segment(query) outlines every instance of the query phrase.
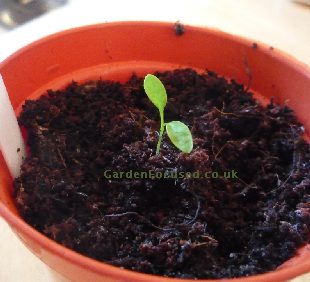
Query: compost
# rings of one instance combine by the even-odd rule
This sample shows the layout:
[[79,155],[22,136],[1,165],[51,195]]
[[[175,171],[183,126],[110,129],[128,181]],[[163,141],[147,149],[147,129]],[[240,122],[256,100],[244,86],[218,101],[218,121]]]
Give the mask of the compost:
[[[310,215],[310,147],[304,138],[304,128],[287,105],[278,105],[273,98],[266,106],[262,106],[245,87],[233,80],[227,80],[210,71],[200,74],[191,69],[179,69],[172,71],[156,73],[167,89],[168,101],[165,113],[165,121],[179,120],[189,126],[193,137],[194,148],[190,155],[177,150],[165,134],[159,155],[155,153],[160,123],[158,111],[148,99],[143,89],[143,79],[134,75],[125,83],[101,80],[81,84],[74,82],[62,90],[49,90],[37,100],[26,100],[18,122],[26,130],[29,153],[23,164],[21,176],[14,180],[14,194],[21,216],[36,229],[59,243],[80,253],[106,263],[135,271],[179,278],[217,278],[245,276],[271,271],[293,256],[297,248],[309,241]],[[130,172],[138,172],[175,173],[180,177],[111,177],[112,172]],[[189,176],[191,172],[199,173],[200,178]],[[213,172],[212,177],[203,177],[206,172]]]

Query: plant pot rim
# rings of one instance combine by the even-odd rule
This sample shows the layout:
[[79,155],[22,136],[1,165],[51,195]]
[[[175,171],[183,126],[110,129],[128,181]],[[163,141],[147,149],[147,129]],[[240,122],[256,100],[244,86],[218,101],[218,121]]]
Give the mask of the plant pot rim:
[[[141,273],[119,268],[87,257],[65,247],[48,238],[29,225],[20,217],[11,212],[8,207],[4,203],[0,201],[0,214],[10,225],[15,230],[29,237],[43,248],[54,254],[63,258],[80,267],[112,279],[122,279],[128,281],[146,281],[150,280],[156,282],[172,281],[177,282],[188,282],[197,281],[192,279],[184,279],[170,278]],[[54,38],[65,36],[76,32],[87,31],[100,28],[103,29],[114,27],[131,26],[137,28],[145,25],[156,28],[173,28],[173,23],[169,22],[131,21],[126,21],[122,22],[117,22],[97,24],[79,27],[62,31],[48,36],[34,42],[22,48],[10,56],[0,63],[0,72],[5,65],[10,63],[11,60],[30,49],[38,45],[43,44]],[[221,279],[202,279],[198,281],[239,281],[242,282],[267,281],[280,281],[292,278],[310,271],[310,260],[295,264],[291,264],[279,269],[262,274],[244,277]],[[310,79],[310,69],[306,64],[299,62],[291,56],[275,48],[270,52],[271,47],[263,43],[255,41],[260,52],[267,53],[276,60],[283,62],[303,74]],[[251,46],[254,41],[240,36],[229,34],[213,28],[191,26],[185,24],[186,32],[193,30],[206,32],[212,36],[216,36],[226,38],[232,41],[239,42],[245,46]],[[309,244],[306,248],[310,248]]]
[[[280,61],[283,61],[304,73],[310,78],[310,66],[291,55],[273,46],[263,42],[246,37],[241,35],[229,33],[221,30],[219,28],[213,27],[193,25],[184,23],[185,30],[200,31],[207,31],[211,36],[218,35],[224,38],[228,38],[229,40],[242,43],[246,46],[253,46],[254,43],[257,49],[264,53],[269,53],[272,48],[272,54],[274,58]],[[2,61],[0,61],[0,70],[6,64],[13,59],[26,51],[26,50],[47,42],[54,38],[63,36],[67,34],[71,34],[76,32],[87,31],[94,29],[121,27],[133,26],[138,28],[146,25],[150,27],[173,28],[175,22],[161,21],[117,21],[113,22],[99,23],[96,24],[84,25],[67,29],[50,34],[32,42],[22,47],[6,58]]]

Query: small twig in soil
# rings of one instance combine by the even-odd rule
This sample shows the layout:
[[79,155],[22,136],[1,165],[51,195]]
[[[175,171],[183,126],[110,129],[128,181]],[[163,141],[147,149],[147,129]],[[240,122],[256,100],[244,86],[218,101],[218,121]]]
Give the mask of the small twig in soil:
[[[278,190],[289,181],[295,170],[295,166],[297,166],[293,164],[288,176],[283,182],[274,189],[270,191],[267,193],[265,194],[269,194],[277,191]],[[294,151],[294,155],[293,158],[294,160],[295,153]],[[294,164],[294,161],[293,162]],[[279,181],[279,178],[278,179]]]
[[196,211],[194,216],[191,220],[186,222],[187,225],[193,224],[197,218],[199,214],[201,206],[199,198],[197,194],[192,191],[188,190],[188,191],[191,195],[195,197],[197,205]]
[[240,116],[234,113],[226,112],[225,112],[221,110],[216,107],[214,107],[214,109],[223,115],[231,115],[236,117],[240,117]]
[[215,137],[214,131],[215,133],[214,129],[214,125],[213,127],[213,131],[212,140],[211,147],[213,155],[215,155],[214,147],[215,139],[214,141]]
[[[92,209],[98,211],[99,214],[102,218],[104,216],[102,212],[98,207],[99,206],[95,203],[94,202],[91,206]],[[85,193],[79,192],[77,193],[81,193],[83,194]]]
[[67,167],[67,166],[63,157],[62,153],[61,153],[59,148],[57,146],[57,151],[59,156],[61,160],[61,162],[66,169]]
[[82,192],[75,192],[76,194],[81,196],[85,198],[88,198],[88,195]]
[[[267,193],[265,194],[269,194],[275,192],[285,185],[290,179],[294,172],[296,167],[298,167],[300,162],[300,155],[299,153],[297,157],[296,150],[297,150],[296,146],[297,142],[294,142],[293,155],[293,157],[291,169],[289,173],[287,178],[279,185],[274,189],[270,191]],[[293,132],[293,130],[291,126],[292,134],[293,139],[297,138],[296,137]]]
[[131,112],[133,111],[128,110],[130,111],[128,111],[131,118],[133,122],[136,122],[136,119],[133,113]]
[[39,126],[37,126],[40,132],[40,133],[44,131],[48,131],[49,129],[45,127],[41,126],[37,125]]
[[177,229],[173,228],[162,228],[152,223],[150,220],[136,212],[123,212],[125,213],[111,214],[104,215],[104,217],[118,217],[129,216],[131,215],[136,216],[141,218],[148,224],[154,228],[158,230],[165,231],[174,231]]
[[77,160],[73,158],[72,161],[81,166],[83,166],[83,164]]
[[205,239],[209,239],[207,240],[214,244],[218,244],[218,241],[210,236],[206,235],[201,235],[201,238]]
[[227,146],[228,142],[224,144],[218,151],[215,155],[214,157],[215,161],[222,152],[225,148]]
[[195,248],[203,246],[208,246],[211,244],[208,242],[205,242],[201,243],[194,243],[191,245]]
[[[237,179],[241,182],[247,186],[249,186],[251,185],[247,183],[239,177],[237,175]],[[245,188],[246,188],[246,187],[245,186]]]

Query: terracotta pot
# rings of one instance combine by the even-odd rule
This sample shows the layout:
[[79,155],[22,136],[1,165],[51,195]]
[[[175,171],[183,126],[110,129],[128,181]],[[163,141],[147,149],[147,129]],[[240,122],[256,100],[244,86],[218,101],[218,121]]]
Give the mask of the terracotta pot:
[[[173,23],[131,22],[123,22],[83,27],[62,32],[42,39],[22,49],[1,63],[0,72],[4,78],[15,110],[28,97],[36,97],[49,88],[62,87],[73,79],[79,81],[101,77],[110,79],[125,80],[134,71],[141,75],[147,72],[188,66],[200,70],[209,69],[227,77],[233,78],[247,85],[249,69],[253,77],[251,88],[265,98],[276,97],[281,102],[288,100],[289,105],[294,109],[306,128],[310,128],[309,104],[310,70],[290,57],[268,46],[259,43],[255,44],[251,41],[210,29],[186,26],[186,32],[181,36],[176,35]],[[0,157],[0,213],[28,248],[50,267],[73,281],[165,281],[184,282],[189,280],[170,279],[133,272],[95,261],[66,248],[49,239],[24,222],[17,212],[12,196],[12,180],[1,155]],[[233,281],[283,281],[310,271],[310,250],[309,245],[300,249],[297,255],[276,270],[265,274],[244,278],[234,279]],[[220,281],[232,281],[228,279]]]

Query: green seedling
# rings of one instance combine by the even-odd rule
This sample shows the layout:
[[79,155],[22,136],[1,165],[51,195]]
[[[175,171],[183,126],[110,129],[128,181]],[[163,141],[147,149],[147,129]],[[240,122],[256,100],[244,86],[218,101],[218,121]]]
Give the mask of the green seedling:
[[151,74],[147,74],[144,79],[144,89],[148,97],[153,104],[158,108],[160,116],[160,126],[159,137],[156,149],[156,154],[159,154],[161,144],[163,135],[166,127],[167,134],[172,143],[180,150],[186,153],[190,153],[193,148],[193,141],[191,133],[188,127],[183,123],[179,121],[172,121],[168,123],[164,123],[164,109],[167,103],[167,95],[166,90],[162,82],[155,76]]

